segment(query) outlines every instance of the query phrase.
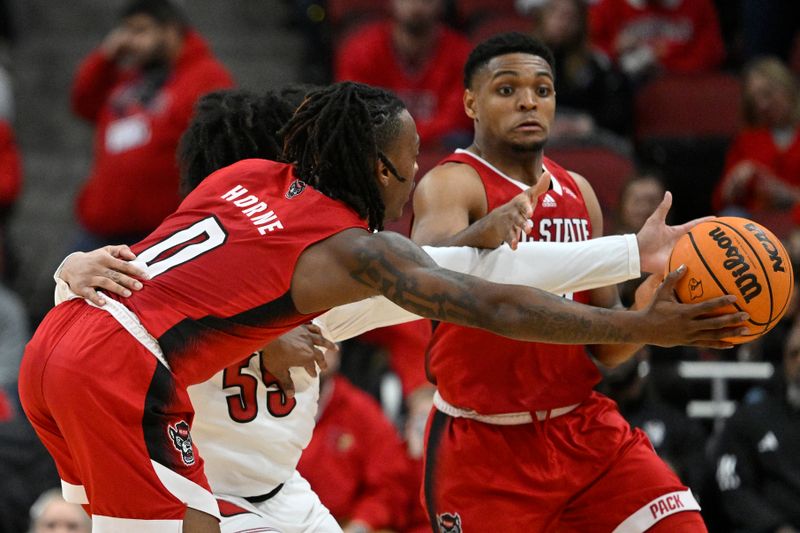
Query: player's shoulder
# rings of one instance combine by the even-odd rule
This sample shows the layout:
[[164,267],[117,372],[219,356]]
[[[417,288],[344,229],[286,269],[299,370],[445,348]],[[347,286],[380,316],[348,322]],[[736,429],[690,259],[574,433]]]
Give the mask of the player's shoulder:
[[426,173],[417,185],[415,193],[415,200],[430,197],[439,198],[443,197],[450,198],[477,195],[483,196],[484,192],[482,181],[478,171],[470,165],[458,162],[444,161]]

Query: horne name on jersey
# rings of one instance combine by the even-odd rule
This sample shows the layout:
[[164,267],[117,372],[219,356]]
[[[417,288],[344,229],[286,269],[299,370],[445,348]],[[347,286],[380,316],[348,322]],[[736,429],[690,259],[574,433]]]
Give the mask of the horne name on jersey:
[[220,197],[231,202],[236,206],[242,208],[242,213],[251,219],[252,223],[256,226],[260,234],[264,235],[277,229],[283,229],[283,225],[276,214],[271,210],[267,211],[268,207],[267,203],[262,201],[256,196],[252,194],[247,194],[249,190],[239,184]]

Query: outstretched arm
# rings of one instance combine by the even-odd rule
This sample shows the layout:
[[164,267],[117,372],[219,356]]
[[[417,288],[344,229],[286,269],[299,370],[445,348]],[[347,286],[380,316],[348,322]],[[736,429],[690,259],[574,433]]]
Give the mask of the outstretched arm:
[[307,249],[301,256],[296,266],[292,286],[292,296],[299,311],[308,313],[326,309],[376,294],[382,294],[401,307],[423,317],[486,329],[502,335],[522,340],[575,344],[644,342],[666,346],[685,344],[727,347],[720,339],[735,334],[741,329],[733,326],[746,319],[742,312],[710,318],[700,318],[731,303],[733,297],[724,297],[698,304],[679,304],[672,294],[673,286],[685,270],[671,273],[650,305],[642,311],[621,311],[593,308],[550,295],[538,290],[517,286],[495,284],[440,268],[418,247],[402,236],[388,232],[371,234],[358,230],[347,230]]

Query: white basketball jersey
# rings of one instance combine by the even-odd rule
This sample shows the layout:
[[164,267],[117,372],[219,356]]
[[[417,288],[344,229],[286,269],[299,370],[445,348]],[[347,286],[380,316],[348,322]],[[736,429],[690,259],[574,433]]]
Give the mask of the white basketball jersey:
[[[281,394],[276,385],[267,388],[262,377],[258,354],[253,354],[239,373],[243,379],[230,379],[231,368],[218,373],[209,380],[188,389],[196,414],[191,434],[205,462],[205,471],[213,492],[248,497],[263,495],[290,479],[304,449],[310,441],[315,423],[319,393],[319,380],[315,377],[310,387],[296,393],[294,407],[285,415],[269,408],[270,397]],[[241,413],[231,412],[231,405],[241,408],[243,400],[252,399],[253,383],[257,405],[252,411],[254,416],[241,417]],[[230,385],[234,381],[242,385]]]

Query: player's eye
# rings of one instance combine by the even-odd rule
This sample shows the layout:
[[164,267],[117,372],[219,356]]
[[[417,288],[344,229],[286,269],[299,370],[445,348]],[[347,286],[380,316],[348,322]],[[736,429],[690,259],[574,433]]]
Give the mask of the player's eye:
[[542,97],[548,97],[552,95],[553,91],[553,89],[549,86],[541,86],[537,88],[537,96]]
[[508,96],[512,95],[514,91],[513,87],[506,85],[499,87],[497,91],[500,95],[504,96]]

